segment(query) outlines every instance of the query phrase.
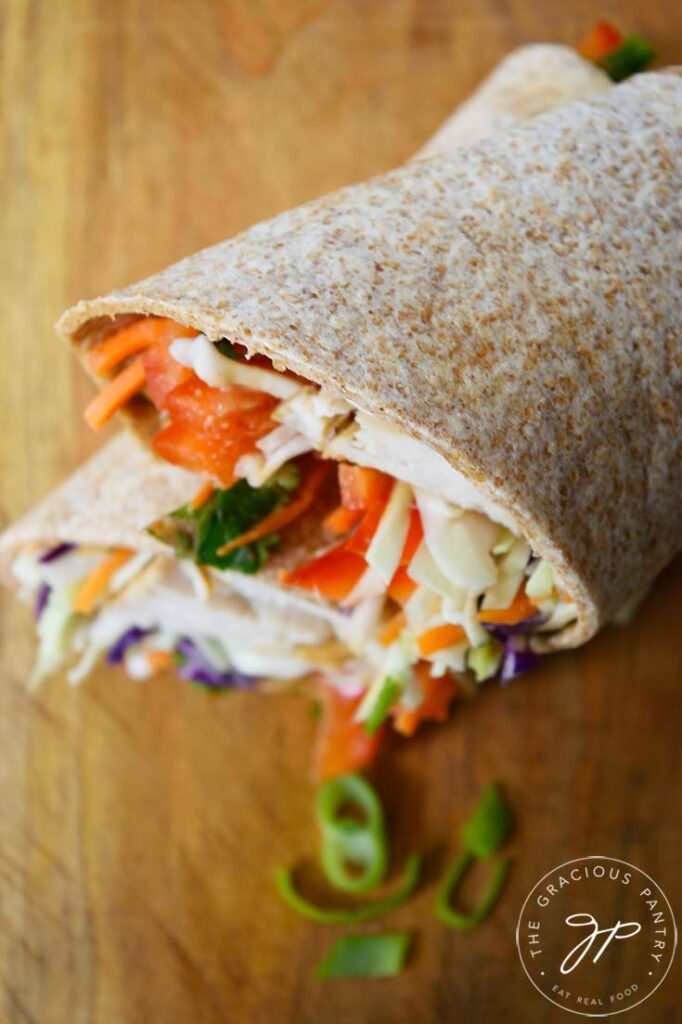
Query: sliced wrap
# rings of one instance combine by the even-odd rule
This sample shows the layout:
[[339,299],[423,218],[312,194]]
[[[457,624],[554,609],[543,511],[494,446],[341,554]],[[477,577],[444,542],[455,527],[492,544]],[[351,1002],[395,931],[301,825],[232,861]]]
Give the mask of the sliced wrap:
[[[432,683],[467,668],[482,680],[501,667],[508,677],[532,663],[537,650],[583,642],[610,615],[639,593],[679,543],[679,530],[667,519],[679,471],[670,455],[678,400],[669,371],[675,342],[669,259],[672,252],[675,118],[681,81],[668,74],[644,76],[606,97],[540,118],[532,132],[518,128],[462,156],[433,158],[291,212],[121,293],[74,307],[59,324],[87,359],[147,313],[177,320],[179,340],[165,353],[194,380],[169,409],[137,393],[126,409],[142,436],[153,439],[180,407],[186,435],[207,430],[195,416],[197,396],[232,400],[244,385],[257,394],[262,383],[274,421],[232,467],[256,488],[272,481],[273,436],[308,478],[312,449],[346,467],[363,466],[388,488],[362,508],[341,488],[341,511],[353,521],[338,542],[321,528],[321,518],[338,497],[333,474],[306,513],[280,533],[280,544],[256,575],[210,570],[211,604],[231,604],[221,635],[228,650],[239,612],[247,626],[282,658],[283,678],[300,677],[307,669],[290,667],[293,655],[352,693],[370,685],[357,713],[367,719],[386,697],[389,678],[402,731],[412,731],[421,705],[440,718],[452,690],[431,691]],[[5,551],[61,539],[154,552],[157,566],[167,548],[140,530],[187,502],[205,478],[159,462],[121,437],[3,539]],[[378,506],[363,574],[345,595],[332,597],[310,579],[311,553],[358,552],[357,537]],[[477,102],[481,135],[489,135],[509,86],[495,93],[493,76]],[[574,57],[576,92],[605,84],[600,72]],[[410,578],[411,594],[386,593],[385,567]],[[178,575],[167,555],[171,582],[183,599],[192,573]],[[648,467],[640,458],[654,436],[662,448]],[[237,651],[237,673],[256,663],[252,651]],[[442,146],[459,146],[458,130],[440,138]],[[529,54],[538,57],[564,48],[536,47]],[[421,531],[404,563],[412,535],[416,519]],[[269,357],[247,362],[244,350]],[[289,651],[280,646],[290,624]],[[638,485],[649,472],[646,494]]]
[[[94,344],[131,318],[150,314],[171,318],[211,340],[225,338],[349,402],[353,415],[366,414],[414,447],[406,465],[395,457],[396,477],[419,476],[423,464],[433,470],[432,491],[450,496],[469,491],[460,504],[481,509],[522,534],[578,607],[577,623],[551,637],[557,647],[581,643],[648,584],[680,545],[678,419],[680,166],[681,77],[672,71],[643,75],[593,98],[551,112],[458,154],[420,161],[361,185],[354,186],[258,225],[237,238],[194,255],[142,283],[100,299],[81,302],[63,316],[57,327],[85,360]],[[141,424],[154,410],[140,397],[131,413]]]

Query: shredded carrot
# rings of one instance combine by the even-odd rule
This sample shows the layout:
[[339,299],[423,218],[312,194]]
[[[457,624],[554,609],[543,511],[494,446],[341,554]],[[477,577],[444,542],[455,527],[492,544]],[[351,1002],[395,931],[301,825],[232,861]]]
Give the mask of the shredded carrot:
[[109,556],[92,571],[79,586],[73,601],[73,611],[87,615],[92,613],[115,572],[125,564],[132,556],[132,552],[126,549],[118,549]]
[[429,629],[417,637],[417,647],[422,657],[426,657],[435,652],[452,646],[465,640],[466,636],[465,630],[459,625],[445,623]]
[[341,536],[349,532],[357,523],[362,517],[363,513],[361,509],[349,509],[342,506],[339,506],[330,513],[323,521],[323,528],[328,532],[335,536]]
[[147,663],[151,673],[155,674],[165,669],[171,665],[173,661],[173,657],[172,652],[166,650],[154,649],[147,649],[144,653]]
[[326,477],[330,467],[328,462],[318,462],[308,476],[294,498],[289,504],[275,510],[249,530],[240,536],[230,541],[218,549],[218,554],[222,557],[234,549],[257,540],[274,532],[288,525],[301,515],[310,507]]
[[448,718],[450,702],[457,692],[458,688],[457,682],[449,673],[437,678],[430,677],[428,663],[420,661],[415,670],[424,694],[424,698],[421,704],[415,710],[409,710],[398,704],[393,712],[394,728],[404,736],[412,736],[422,721],[428,720],[435,721],[444,721]]
[[537,607],[527,595],[523,583],[509,607],[504,609],[487,609],[478,611],[476,616],[479,621],[486,623],[496,624],[515,625],[534,615],[537,611]]
[[388,595],[399,604],[404,605],[414,592],[418,584],[409,577],[406,567],[400,566],[396,571],[390,583],[387,591]]
[[144,317],[100,341],[87,352],[87,361],[94,372],[102,374],[111,370],[125,359],[142,351],[157,342],[178,337],[195,337],[198,331],[192,329],[187,329],[171,319],[155,317]]
[[573,599],[569,593],[565,591],[558,591],[558,599],[564,602],[571,603]]
[[98,430],[102,428],[120,408],[124,406],[132,397],[144,387],[146,378],[142,359],[139,355],[116,376],[110,380],[87,407],[84,413],[84,418],[91,429]]
[[213,484],[209,481],[206,481],[188,504],[188,509],[192,511],[196,511],[209,501],[213,494],[215,489]]
[[400,611],[392,617],[379,636],[379,642],[385,646],[389,646],[395,640],[406,625],[407,621],[404,612]]

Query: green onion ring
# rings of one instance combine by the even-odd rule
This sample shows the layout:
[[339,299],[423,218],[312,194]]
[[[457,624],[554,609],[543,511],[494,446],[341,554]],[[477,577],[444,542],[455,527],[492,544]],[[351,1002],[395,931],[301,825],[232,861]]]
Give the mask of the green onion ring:
[[366,921],[394,910],[410,897],[418,884],[421,873],[422,859],[418,854],[412,854],[407,858],[401,882],[394,892],[376,901],[354,908],[321,908],[311,903],[295,889],[292,868],[279,868],[275,873],[275,884],[282,899],[293,909],[305,917],[318,923],[352,925]]
[[477,907],[469,913],[460,912],[451,905],[452,897],[467,870],[476,857],[468,852],[463,852],[455,861],[447,874],[438,891],[434,906],[435,914],[442,924],[460,931],[467,930],[479,924],[488,917],[498,900],[505,882],[511,863],[509,859],[502,860],[493,867],[490,883]]
[[[385,877],[388,866],[388,849],[382,805],[372,786],[362,776],[349,774],[330,780],[319,787],[316,799],[316,815],[322,835],[321,858],[323,870],[330,884],[344,892],[353,893],[367,892],[381,883]],[[340,811],[345,804],[357,805],[364,813],[366,821],[362,823],[348,816],[341,815]]]

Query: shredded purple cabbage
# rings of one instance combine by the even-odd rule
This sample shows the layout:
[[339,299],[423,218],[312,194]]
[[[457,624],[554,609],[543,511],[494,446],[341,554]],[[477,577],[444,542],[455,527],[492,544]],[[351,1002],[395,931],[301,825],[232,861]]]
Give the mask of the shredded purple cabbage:
[[74,550],[76,546],[74,543],[66,542],[61,542],[44,553],[38,560],[40,564],[45,564],[50,563],[60,558]]
[[40,585],[36,595],[33,611],[33,617],[36,622],[40,619],[47,605],[52,589],[50,585],[44,582]]
[[529,648],[527,636],[519,635],[503,637],[505,648],[501,663],[500,680],[501,685],[506,685],[513,679],[536,666],[540,660],[540,656]]
[[255,677],[248,676],[233,669],[221,671],[214,667],[191,639],[187,637],[181,637],[176,646],[176,651],[183,660],[178,667],[180,677],[213,689],[249,689],[254,687],[258,681]]
[[108,652],[106,658],[107,662],[112,665],[116,665],[121,664],[127,650],[132,646],[138,643],[147,636],[155,632],[155,629],[151,628],[145,629],[137,626],[133,626],[126,630],[111,647]]

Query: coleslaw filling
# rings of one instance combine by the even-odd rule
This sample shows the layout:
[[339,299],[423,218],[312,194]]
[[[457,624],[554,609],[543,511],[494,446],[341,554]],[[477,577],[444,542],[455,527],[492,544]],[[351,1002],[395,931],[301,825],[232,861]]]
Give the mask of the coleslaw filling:
[[[219,569],[256,573],[279,541],[279,533],[259,534],[257,521],[288,525],[287,507],[295,501],[296,487],[289,493],[278,483],[283,473],[298,479],[302,491],[315,460],[338,464],[341,504],[333,521],[336,540],[313,559],[281,577],[284,584],[326,599],[345,613],[335,624],[336,633],[357,660],[357,689],[366,694],[356,714],[360,721],[371,715],[389,677],[397,696],[393,710],[413,711],[427,702],[423,666],[432,680],[453,674],[478,683],[497,675],[503,683],[535,664],[544,633],[558,631],[576,619],[576,605],[558,586],[551,566],[532,552],[512,514],[489,499],[426,444],[400,433],[346,400],[289,373],[225,340],[217,342],[176,325],[175,337],[166,341],[160,372],[158,356],[149,360],[148,391],[161,416],[163,445],[153,442],[162,456],[193,469],[200,463],[217,482],[235,481],[213,497],[209,506],[179,509],[152,527],[156,537],[174,545],[176,555]],[[358,495],[345,499],[343,473],[360,474]],[[272,512],[257,511],[273,488]],[[222,528],[229,529],[227,544],[215,549]],[[240,556],[257,538],[258,547],[248,560]],[[243,547],[239,530],[229,523],[242,522]],[[229,550],[229,563],[219,560]]]
[[[576,619],[574,602],[559,593],[550,564],[536,560],[511,514],[492,502],[428,446],[393,429],[325,389],[284,377],[281,373],[225,357],[204,334],[195,337],[177,339],[169,346],[172,357],[212,388],[235,384],[259,388],[279,400],[270,417],[279,425],[256,442],[257,452],[242,456],[235,466],[236,475],[245,477],[251,486],[263,486],[293,457],[313,450],[326,459],[356,464],[388,474],[394,482],[391,495],[365,556],[368,569],[341,603],[351,607],[377,597],[390,607],[389,586],[399,566],[412,508],[417,510],[425,537],[405,570],[418,589],[412,597],[405,629],[381,656],[374,641],[365,637],[365,654],[378,670],[372,685],[378,688],[397,658],[410,667],[423,659],[415,639],[422,633],[447,624],[462,626],[464,637],[426,656],[433,675],[471,670],[478,683],[499,673],[505,682],[535,661],[532,634],[558,630]],[[484,613],[508,610],[520,592],[533,604],[532,612],[518,623],[486,622]],[[410,700],[410,688],[406,683],[404,699]]]
[[37,546],[22,551],[13,562],[12,571],[20,586],[20,596],[35,607],[39,654],[31,678],[32,686],[68,665],[67,677],[72,684],[80,684],[102,660],[124,667],[129,676],[141,680],[172,664],[181,676],[212,688],[243,688],[267,680],[292,682],[328,668],[337,668],[347,656],[328,622],[296,608],[278,609],[218,587],[192,563],[176,561],[150,551],[134,554],[110,580],[90,614],[79,612],[76,599],[82,586],[112,556],[109,549],[68,544],[56,559],[44,559],[57,549]]

